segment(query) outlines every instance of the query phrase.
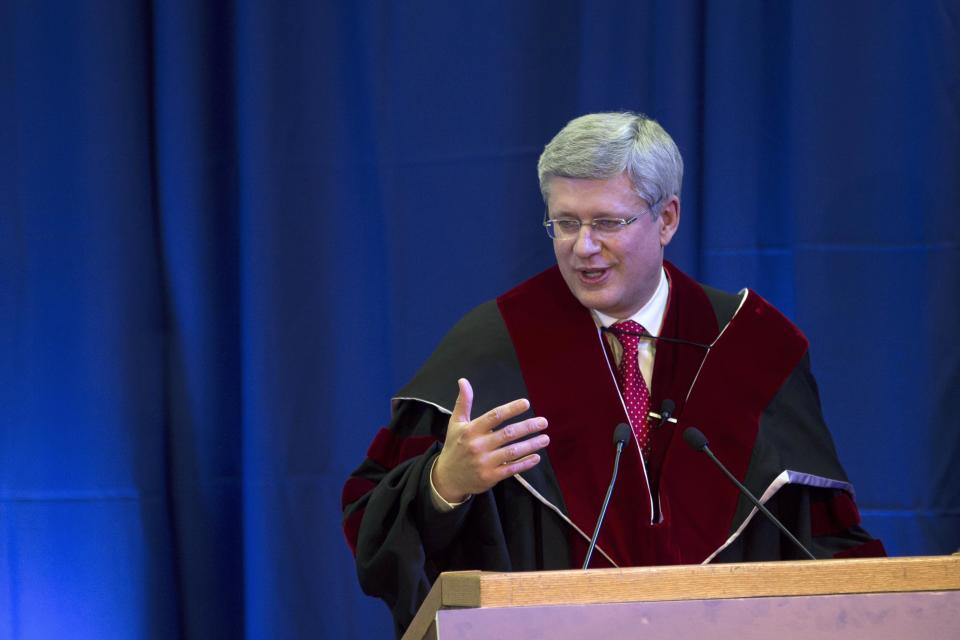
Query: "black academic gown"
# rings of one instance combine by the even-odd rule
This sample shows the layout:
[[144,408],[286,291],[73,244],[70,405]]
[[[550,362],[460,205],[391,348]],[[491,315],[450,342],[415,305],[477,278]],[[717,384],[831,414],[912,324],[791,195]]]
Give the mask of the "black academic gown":
[[[356,556],[359,580],[365,592],[383,599],[391,609],[399,632],[407,626],[440,571],[470,569],[497,571],[565,569],[580,565],[609,480],[613,460],[612,429],[627,419],[604,340],[589,311],[577,302],[554,267],[466,315],[451,331],[411,382],[395,396],[393,421],[376,435],[365,460],[347,481],[343,494],[345,535]],[[883,555],[883,547],[860,528],[853,490],[841,466],[821,414],[816,384],[810,372],[806,339],[797,328],[755,293],[728,294],[699,285],[666,262],[671,291],[660,336],[678,338],[694,344],[658,342],[651,394],[654,408],[670,397],[678,422],[653,429],[651,457],[644,463],[635,443],[625,448],[619,479],[591,566],[639,566],[801,558],[801,553],[748,504],[703,454],[688,448],[680,435],[687,426],[696,425],[709,437],[712,451],[820,558]],[[516,420],[538,415],[548,418],[551,443],[536,468],[503,482],[449,513],[438,513],[430,499],[429,470],[440,449],[461,376],[469,379],[475,389],[474,416],[516,398],[530,398],[531,410]]]

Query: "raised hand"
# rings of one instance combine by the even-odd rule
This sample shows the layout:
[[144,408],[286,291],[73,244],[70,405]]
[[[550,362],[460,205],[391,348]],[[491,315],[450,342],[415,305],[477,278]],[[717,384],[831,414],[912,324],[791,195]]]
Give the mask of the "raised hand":
[[459,394],[449,422],[443,448],[434,467],[432,479],[437,492],[448,502],[461,502],[471,495],[486,491],[505,478],[532,468],[541,461],[538,452],[549,444],[549,437],[543,434],[518,442],[520,438],[541,431],[547,427],[547,420],[540,416],[511,424],[494,431],[502,423],[525,412],[530,406],[528,399],[519,399],[499,406],[471,421],[473,394],[472,386],[464,377],[458,381]]

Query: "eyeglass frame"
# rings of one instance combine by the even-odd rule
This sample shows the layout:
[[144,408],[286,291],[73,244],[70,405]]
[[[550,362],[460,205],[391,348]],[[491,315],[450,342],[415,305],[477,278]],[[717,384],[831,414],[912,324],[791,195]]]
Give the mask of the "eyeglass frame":
[[[643,214],[648,212],[654,214],[655,207],[651,206],[648,210],[628,218],[616,217],[601,217],[585,222],[573,217],[549,218],[549,211],[545,210],[544,215],[544,219],[542,223],[548,236],[553,240],[558,240],[571,239],[579,235],[581,228],[586,225],[591,226],[591,233],[608,234],[612,235],[618,233],[631,224],[640,218]],[[558,237],[553,227],[554,223],[560,221],[565,221],[576,222],[578,226],[576,232],[569,235]],[[603,230],[598,228],[597,223],[615,221],[619,223],[616,229]]]

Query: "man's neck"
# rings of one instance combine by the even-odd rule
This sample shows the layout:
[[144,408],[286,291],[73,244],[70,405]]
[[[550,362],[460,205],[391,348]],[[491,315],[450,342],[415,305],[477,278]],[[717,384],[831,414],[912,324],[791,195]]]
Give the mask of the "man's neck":
[[[658,285],[650,299],[634,314],[628,319],[633,320],[645,328],[648,333],[655,336],[659,335],[665,313],[669,295],[669,283],[665,272],[662,267]],[[601,326],[607,327],[621,320],[595,310],[591,310]]]

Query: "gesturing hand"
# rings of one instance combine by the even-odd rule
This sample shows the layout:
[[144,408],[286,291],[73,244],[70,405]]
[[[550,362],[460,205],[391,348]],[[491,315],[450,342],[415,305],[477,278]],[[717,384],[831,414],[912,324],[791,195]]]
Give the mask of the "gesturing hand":
[[468,496],[486,491],[505,478],[532,468],[541,461],[538,452],[549,444],[549,436],[541,435],[520,442],[516,440],[547,428],[547,419],[536,417],[511,424],[494,431],[502,423],[521,414],[529,408],[529,400],[520,399],[498,406],[474,420],[470,418],[474,392],[469,382],[462,377],[459,381],[459,394],[447,428],[445,442],[433,470],[432,480],[437,491],[448,502],[461,502]]

